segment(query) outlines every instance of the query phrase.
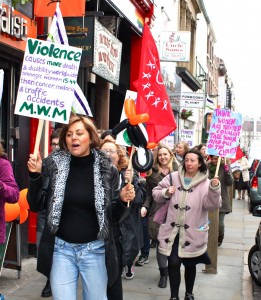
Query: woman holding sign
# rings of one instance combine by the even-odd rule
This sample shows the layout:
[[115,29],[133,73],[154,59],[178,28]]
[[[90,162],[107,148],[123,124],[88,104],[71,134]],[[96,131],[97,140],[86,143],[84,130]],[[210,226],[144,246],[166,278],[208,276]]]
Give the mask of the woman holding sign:
[[158,237],[160,253],[168,257],[168,269],[171,293],[171,300],[179,300],[179,291],[181,279],[181,263],[185,268],[185,300],[194,300],[193,289],[196,276],[196,265],[200,263],[207,264],[211,263],[210,259],[207,253],[208,231],[208,211],[219,208],[221,204],[220,192],[220,183],[217,177],[209,180],[207,167],[202,155],[198,150],[190,149],[184,156],[184,162],[179,168],[177,172],[171,173],[172,181],[168,175],[153,189],[153,196],[155,201],[159,203],[164,203],[170,201],[168,208],[166,222],[160,225]]
[[122,218],[128,213],[127,202],[133,200],[135,196],[133,185],[128,185],[119,190],[119,180],[118,171],[107,156],[99,150],[100,142],[96,127],[89,118],[74,115],[63,128],[60,137],[59,143],[60,149],[53,152],[45,159],[43,166],[40,155],[31,154],[28,163],[30,174],[28,193],[28,200],[31,210],[37,212],[45,208],[47,209],[47,219],[42,235],[38,255],[37,270],[50,279],[53,296],[53,300],[64,299],[76,300],[79,274],[81,277],[83,299],[107,300],[107,284],[112,285],[117,278],[118,272],[116,253],[112,229],[112,213],[115,218]]

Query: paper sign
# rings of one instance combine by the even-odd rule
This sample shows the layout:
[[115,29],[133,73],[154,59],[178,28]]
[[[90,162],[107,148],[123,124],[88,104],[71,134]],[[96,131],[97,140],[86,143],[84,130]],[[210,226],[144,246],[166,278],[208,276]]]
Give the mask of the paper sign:
[[[127,129],[123,129],[119,134],[117,134],[116,140],[116,144],[122,145],[125,146],[130,147],[132,144],[127,133]],[[129,99],[128,98],[132,99],[136,101],[137,97],[137,92],[129,90],[127,90],[126,93],[125,99]],[[121,115],[120,122],[127,118],[127,117],[124,110],[124,104],[123,106],[122,113]]]
[[207,147],[207,153],[211,155],[219,156],[223,157],[234,158],[236,154],[238,146],[240,133],[242,126],[242,115],[239,113],[224,109],[215,109],[213,114],[208,138]]
[[193,147],[194,135],[194,130],[192,129],[181,129],[179,133],[179,141],[186,141],[189,145],[190,149],[191,148]]
[[68,123],[70,117],[72,102],[74,95],[74,87],[77,83],[77,79],[82,50],[78,48],[72,47],[65,45],[50,43],[52,42],[28,38],[23,63],[19,85],[15,110],[15,114],[52,121],[60,123]]

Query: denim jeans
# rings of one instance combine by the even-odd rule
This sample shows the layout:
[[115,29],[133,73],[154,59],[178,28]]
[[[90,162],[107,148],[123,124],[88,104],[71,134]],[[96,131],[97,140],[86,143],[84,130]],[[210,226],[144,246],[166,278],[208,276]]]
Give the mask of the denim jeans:
[[104,241],[97,241],[99,240],[84,244],[79,244],[69,243],[57,237],[55,239],[55,244],[53,256],[53,261],[50,278],[53,297],[54,300],[77,300],[77,291],[79,275],[81,276],[82,288],[82,294],[83,300],[88,300],[92,299],[99,300],[107,300],[107,296],[106,292],[108,279],[107,275],[107,271],[105,263],[105,248]]

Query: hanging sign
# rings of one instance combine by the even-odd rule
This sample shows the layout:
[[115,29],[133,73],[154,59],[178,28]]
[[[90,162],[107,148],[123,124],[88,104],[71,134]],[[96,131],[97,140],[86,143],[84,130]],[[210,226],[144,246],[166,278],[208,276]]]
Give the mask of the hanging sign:
[[94,46],[94,60],[93,65],[92,72],[113,83],[116,85],[119,85],[120,68],[121,63],[122,43],[113,35],[96,20],[95,21]]
[[189,31],[178,31],[174,32],[164,31],[166,32],[161,32],[160,37],[160,49],[159,53],[160,55],[160,59],[163,61],[187,62],[191,61],[190,60],[190,48],[191,32]]

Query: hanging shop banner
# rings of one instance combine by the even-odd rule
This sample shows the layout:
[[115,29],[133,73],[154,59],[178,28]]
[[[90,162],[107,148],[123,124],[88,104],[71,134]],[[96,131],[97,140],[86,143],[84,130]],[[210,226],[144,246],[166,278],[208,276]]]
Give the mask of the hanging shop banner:
[[160,49],[159,53],[161,61],[183,62],[189,62],[190,60],[190,52],[191,32],[189,31],[174,31],[176,32],[164,31],[166,32],[161,32],[160,37]]
[[120,70],[122,49],[122,43],[113,35],[96,20],[95,21],[94,44],[94,58],[92,72],[98,75],[116,85],[119,85]]
[[204,108],[205,96],[205,94],[203,93],[194,93],[182,92],[178,95],[176,95],[176,97],[179,102],[181,107],[190,108],[198,108],[200,109]]
[[234,158],[236,154],[239,142],[239,139],[242,127],[242,115],[239,113],[225,109],[215,109],[212,115],[212,117],[208,139],[207,144],[207,154],[218,156],[230,158]]
[[71,0],[63,0],[59,1],[55,0],[34,0],[34,15],[37,17],[53,17],[56,10],[56,6],[58,1],[59,3],[61,12],[64,18],[65,17],[79,17],[85,15],[85,0],[73,0],[73,4]]
[[194,135],[194,130],[190,129],[180,129],[179,134],[179,141],[186,141],[189,145],[191,149],[193,147]]
[[68,123],[71,111],[72,101],[74,94],[74,87],[77,83],[77,79],[82,50],[71,46],[51,43],[47,41],[28,38],[27,45],[24,57],[20,79],[16,104],[15,110],[15,114],[52,121],[60,123]]
[[167,94],[169,94],[171,103],[174,103],[176,107],[195,108],[201,109],[204,108],[205,99],[206,95],[204,93],[200,93],[176,92],[171,92]]
[[135,6],[131,1],[132,0],[105,0],[117,11],[118,11],[121,16],[122,16],[131,23],[133,27],[138,33],[142,33],[144,24],[144,18]]
[[[76,18],[62,18],[64,19],[64,23],[68,37],[68,41],[70,46],[73,46],[82,49],[82,56],[80,66],[85,67],[90,66],[93,62],[93,40],[94,22],[94,18],[92,17],[88,17],[80,18],[74,17]],[[70,35],[71,34],[74,36],[70,37]]]

